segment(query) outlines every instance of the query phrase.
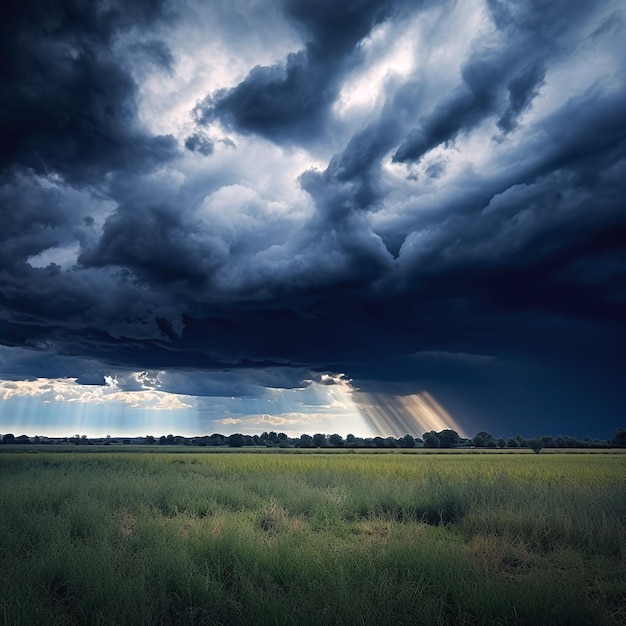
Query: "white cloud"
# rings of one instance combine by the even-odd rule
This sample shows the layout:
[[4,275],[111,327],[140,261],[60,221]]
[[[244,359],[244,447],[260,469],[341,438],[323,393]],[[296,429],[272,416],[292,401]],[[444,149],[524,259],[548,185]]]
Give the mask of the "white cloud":
[[37,398],[44,402],[62,402],[84,404],[119,406],[154,411],[174,411],[190,409],[194,404],[193,398],[154,390],[132,391],[120,391],[114,378],[107,377],[107,384],[102,386],[77,384],[76,379],[46,379],[40,378],[30,381],[0,381],[0,398],[4,400],[17,397]]

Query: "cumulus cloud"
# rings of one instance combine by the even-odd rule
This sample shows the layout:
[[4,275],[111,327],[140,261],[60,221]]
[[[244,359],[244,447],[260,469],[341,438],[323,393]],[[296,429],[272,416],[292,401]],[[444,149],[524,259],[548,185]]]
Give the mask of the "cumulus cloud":
[[90,386],[77,384],[76,379],[38,379],[31,381],[0,381],[0,398],[6,400],[16,397],[36,397],[45,402],[62,402],[84,404],[109,405],[124,405],[132,408],[155,411],[167,411],[188,409],[192,406],[187,398],[169,393],[164,393],[152,390],[132,391],[124,392],[119,389],[114,379],[107,377],[105,386]]
[[339,92],[341,78],[351,63],[359,63],[357,44],[368,35],[374,26],[394,15],[404,3],[385,0],[346,1],[340,4],[330,1],[286,0],[283,4],[286,16],[293,21],[301,32],[305,44],[302,49],[289,53],[285,59],[271,66],[255,66],[241,83],[230,89],[221,89],[207,96],[195,109],[196,120],[202,125],[217,120],[240,132],[258,134],[277,141],[305,141],[318,138],[329,109]]

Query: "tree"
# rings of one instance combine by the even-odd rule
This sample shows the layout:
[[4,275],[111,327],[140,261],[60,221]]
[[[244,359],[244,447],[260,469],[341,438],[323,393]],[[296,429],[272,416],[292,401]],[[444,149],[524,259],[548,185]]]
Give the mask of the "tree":
[[425,432],[422,436],[425,448],[439,448],[441,445],[438,435],[435,431],[428,431],[430,432]]
[[14,434],[10,433],[4,434],[4,435],[2,439],[2,443],[11,444],[15,443],[15,438]]
[[236,433],[231,435],[227,438],[228,446],[233,447],[243,447],[245,443],[245,440],[243,435],[239,433]]
[[416,443],[414,437],[409,434],[406,434],[405,436],[400,439],[400,446],[403,448],[414,448]]
[[493,448],[497,447],[497,443],[494,437],[488,432],[484,431],[481,431],[475,435],[473,439],[474,446],[482,448],[487,447]]
[[342,437],[338,434],[332,434],[329,438],[329,443],[334,446],[336,447],[340,447],[344,445],[344,442]]
[[622,428],[618,428],[620,429],[616,430],[610,442],[612,446],[621,448],[626,447],[626,429]]
[[313,445],[318,448],[324,446],[326,441],[326,435],[321,433],[317,433],[313,435]]
[[569,448],[576,448],[581,447],[581,444],[576,437],[565,435],[563,438],[565,439],[566,445]]
[[459,434],[455,431],[450,429],[445,429],[438,432],[437,436],[439,439],[441,449],[442,448],[452,448],[457,446],[460,442],[460,438]]
[[313,437],[307,434],[302,434],[300,437],[299,443],[299,447],[306,448],[314,447],[313,446]]
[[504,449],[506,446],[506,440],[503,438],[499,438],[498,441],[498,446],[502,449]]
[[510,448],[517,448],[519,447],[519,443],[517,439],[514,437],[512,437],[507,440],[507,446]]
[[527,441],[528,447],[533,450],[536,454],[540,453],[544,446],[543,440],[540,438],[535,438]]

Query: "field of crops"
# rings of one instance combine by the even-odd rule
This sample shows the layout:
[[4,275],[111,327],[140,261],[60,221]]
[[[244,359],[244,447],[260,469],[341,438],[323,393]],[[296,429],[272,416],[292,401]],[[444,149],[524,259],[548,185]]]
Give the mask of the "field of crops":
[[417,454],[227,454],[14,452],[0,455],[0,623],[5,624],[459,624],[626,624],[626,454],[421,455]]

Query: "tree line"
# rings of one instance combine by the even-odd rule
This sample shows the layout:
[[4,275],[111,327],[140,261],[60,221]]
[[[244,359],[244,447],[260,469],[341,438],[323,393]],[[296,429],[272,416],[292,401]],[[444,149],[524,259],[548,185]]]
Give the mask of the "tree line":
[[25,435],[16,436],[10,432],[0,436],[0,444],[45,444],[68,443],[78,445],[113,444],[178,445],[208,447],[225,446],[236,448],[254,447],[305,448],[412,448],[418,447],[429,448],[466,448],[509,449],[528,448],[538,453],[545,448],[595,448],[626,447],[626,429],[620,427],[609,440],[601,440],[585,437],[581,440],[569,435],[553,436],[547,435],[529,438],[518,435],[508,438],[497,438],[485,431],[478,432],[473,438],[464,438],[452,429],[425,432],[420,438],[407,434],[401,437],[384,437],[379,436],[364,438],[349,434],[344,438],[337,433],[329,435],[323,433],[303,434],[298,437],[289,437],[286,433],[264,432],[260,435],[247,435],[240,433],[225,435],[217,433],[196,437],[187,437],[169,434],[157,437],[150,435],[134,438],[121,438],[117,437],[93,438],[77,434],[72,437],[50,438],[37,436],[32,438]]

